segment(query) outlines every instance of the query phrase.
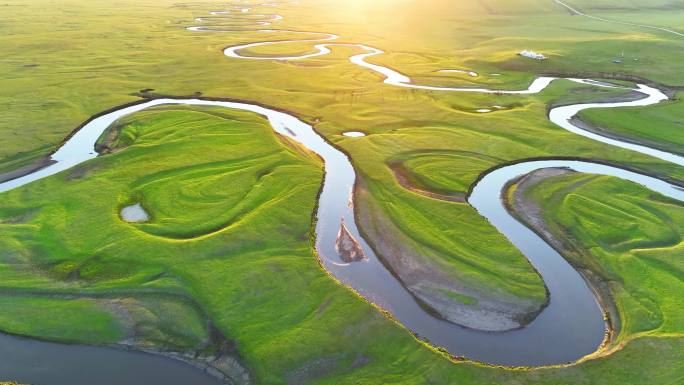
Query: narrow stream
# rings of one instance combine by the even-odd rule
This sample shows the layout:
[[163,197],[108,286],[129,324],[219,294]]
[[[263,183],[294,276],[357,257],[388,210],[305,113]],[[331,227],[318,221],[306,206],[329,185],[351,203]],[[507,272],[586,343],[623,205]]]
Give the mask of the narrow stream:
[[[160,105],[213,106],[254,112],[267,118],[275,132],[288,137],[320,155],[324,159],[326,175],[319,201],[316,246],[323,264],[336,278],[394,315],[404,326],[438,346],[445,347],[452,354],[500,365],[547,365],[574,361],[596,350],[603,339],[605,328],[602,312],[589,288],[580,276],[565,260],[534,233],[518,222],[507,212],[500,198],[502,188],[509,180],[540,168],[565,167],[581,172],[609,175],[633,181],[675,199],[684,200],[682,189],[661,180],[622,169],[591,162],[556,160],[526,162],[498,169],[486,175],[473,189],[469,202],[520,249],[540,272],[550,291],[551,304],[528,326],[519,330],[493,333],[470,330],[435,318],[418,305],[410,294],[382,264],[359,233],[349,201],[353,201],[352,190],[356,176],[350,159],[316,133],[311,126],[288,114],[252,104],[194,99],[155,99],[117,110],[91,120],[52,155],[53,164],[30,174],[0,184],[0,194],[55,174],[97,157],[93,145],[107,127],[123,116]],[[185,384],[215,384],[216,380],[191,367],[162,357],[98,347],[60,345],[7,336],[0,337],[0,373],[13,379],[43,384],[144,384],[152,377],[157,384],[162,373],[170,373],[163,381],[166,385]],[[587,108],[607,108],[655,104],[667,98],[658,90],[640,84],[638,91],[645,94],[645,98],[637,101],[618,103],[584,104],[555,108],[549,114],[550,121],[567,130],[607,144],[632,150],[684,165],[684,159],[679,156],[586,132],[568,121],[578,112]],[[447,91],[520,94],[542,92],[555,78],[539,77],[525,90],[497,90],[424,86],[412,84],[409,78],[391,69],[366,62],[365,58],[384,52],[364,45],[354,45],[369,52],[350,57],[351,62],[385,75],[385,83],[396,86]],[[360,240],[368,260],[351,264],[343,263],[335,250],[335,242],[342,218],[355,238]],[[327,44],[320,44],[317,53],[296,57],[292,60],[321,55],[329,51]],[[251,44],[226,49],[226,55],[245,58],[237,53]],[[90,369],[69,370],[78,362],[85,363]],[[333,40],[337,35],[322,34],[326,40]],[[588,80],[570,79],[599,86]],[[275,60],[270,58],[248,58]]]

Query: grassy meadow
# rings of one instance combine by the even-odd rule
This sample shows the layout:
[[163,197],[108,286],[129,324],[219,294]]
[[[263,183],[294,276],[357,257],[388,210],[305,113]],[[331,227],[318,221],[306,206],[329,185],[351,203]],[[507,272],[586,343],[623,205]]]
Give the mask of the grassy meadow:
[[[144,111],[118,121],[109,153],[62,173],[0,195],[0,298],[2,331],[58,341],[103,344],[134,340],[137,345],[183,351],[214,351],[211,336],[215,328],[236,350],[257,383],[376,384],[551,384],[678,383],[684,353],[677,290],[682,275],[665,272],[667,266],[677,267],[682,208],[625,183],[590,177],[577,196],[607,195],[595,213],[554,193],[573,181],[549,179],[535,194],[549,198],[548,222],[568,225],[597,262],[591,266],[615,282],[614,297],[624,321],[615,353],[565,368],[509,370],[467,362],[454,363],[424,344],[331,278],[320,267],[311,246],[311,217],[323,175],[319,158],[273,133],[267,121],[253,114],[230,110],[173,106]],[[225,58],[220,49],[230,45],[270,39],[301,38],[302,34],[241,32],[221,33],[188,32],[194,18],[225,7],[221,2],[132,1],[11,1],[0,5],[0,103],[0,174],[33,163],[53,151],[64,137],[94,114],[139,99],[138,91],[151,88],[154,94],[243,99],[281,108],[316,124],[317,131],[349,154],[365,189],[359,193],[357,208],[393,225],[394,236],[419,253],[418,263],[438,267],[452,279],[486,292],[542,304],[546,300],[543,282],[521,254],[468,204],[431,199],[404,189],[389,166],[400,163],[420,188],[443,194],[465,194],[482,172],[500,164],[532,157],[586,157],[624,164],[649,173],[684,179],[683,169],[653,158],[605,146],[557,128],[545,117],[549,104],[613,99],[623,92],[559,80],[539,95],[487,95],[409,90],[386,86],[378,75],[347,62],[356,49],[338,46],[330,55],[303,61],[251,61]],[[626,73],[681,88],[684,39],[663,33],[572,16],[550,0],[429,1],[344,1],[321,0],[254,10],[285,16],[273,28],[337,33],[341,42],[368,44],[388,52],[369,61],[397,69],[423,84],[523,88],[539,73]],[[649,139],[668,149],[681,147],[679,103],[673,102],[647,108],[587,111],[582,118],[624,137]],[[682,20],[684,9],[661,7],[661,0],[649,0],[652,8],[618,12],[654,23]],[[152,217],[148,224],[127,224],[119,216],[120,208],[139,201]],[[643,217],[636,227],[623,229],[600,225],[614,214]],[[252,49],[259,54],[310,52],[310,43]],[[549,53],[549,61],[537,62],[515,56],[523,48]],[[641,59],[616,66],[611,60],[622,50]],[[474,70],[481,76],[436,72],[448,68]],[[342,137],[344,131],[365,131],[363,139]],[[626,255],[633,259],[623,269],[618,262]],[[661,130],[646,130],[645,123],[655,122]],[[599,10],[610,13],[617,0]],[[496,106],[490,114],[475,111]],[[618,206],[620,213],[600,212]]]
[[684,154],[684,108],[680,98],[676,100],[647,108],[626,108],[619,111],[606,109],[602,110],[587,110],[580,113],[580,118],[594,127],[600,128],[602,131],[625,138],[673,153]]
[[[2,330],[56,340],[95,343],[110,343],[133,337],[143,346],[161,346],[168,349],[207,349],[206,318],[236,347],[258,383],[277,384],[293,381],[327,384],[371,384],[380,382],[400,384],[447,383],[473,384],[498,382],[555,383],[561,378],[576,383],[608,383],[627,379],[649,382],[649,370],[623,372],[624,367],[664,364],[663,355],[676,359],[681,351],[676,339],[663,346],[641,337],[607,359],[593,360],[570,368],[512,371],[465,363],[455,364],[415,340],[410,334],[329,278],[318,266],[308,238],[311,212],[322,175],[318,161],[307,152],[278,141],[264,121],[247,113],[209,109],[192,111],[175,107],[142,112],[123,121],[121,132],[136,131],[135,139],[117,150],[64,173],[5,194],[2,209],[3,305],[10,310],[0,318]],[[240,194],[244,183],[213,183],[228,178],[251,181],[253,199],[242,199],[253,208],[245,218],[227,217],[223,229],[180,239],[172,232],[161,234],[148,229],[152,224],[175,230],[176,225],[156,216],[151,224],[128,225],[119,219],[117,209],[138,199],[153,213],[183,209],[185,221],[200,223],[206,214],[192,205],[204,204],[206,210],[225,205],[225,198]],[[188,188],[180,197],[162,194],[155,188],[135,190],[152,175],[178,174],[204,188],[199,194]],[[675,365],[663,367],[660,374],[666,380],[680,376]],[[121,316],[121,308],[134,315],[133,321]],[[43,316],[46,307],[52,311],[49,319]],[[179,150],[190,156],[175,156]]]
[[[684,335],[684,318],[681,313],[684,270],[681,259],[684,251],[684,204],[650,191],[639,185],[611,177],[572,173],[548,178],[524,190],[524,198],[541,207],[545,225],[556,238],[562,240],[565,257],[574,265],[592,272],[609,288],[620,316],[619,332],[612,349],[621,349],[630,342],[641,339],[664,348],[679,345]],[[678,366],[681,354],[666,359],[663,365]]]

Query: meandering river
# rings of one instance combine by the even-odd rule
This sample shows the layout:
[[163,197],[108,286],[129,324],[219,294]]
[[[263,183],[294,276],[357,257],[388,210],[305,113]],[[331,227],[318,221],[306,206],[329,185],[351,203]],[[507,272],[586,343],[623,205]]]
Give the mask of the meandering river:
[[[539,272],[549,288],[550,304],[531,324],[523,329],[493,333],[466,329],[434,317],[417,304],[413,297],[378,259],[358,231],[353,212],[353,188],[356,176],[351,160],[317,133],[310,125],[287,113],[252,104],[200,99],[166,99],[149,100],[113,111],[91,120],[65,142],[52,156],[53,164],[19,178],[0,184],[0,192],[8,191],[61,172],[98,156],[94,149],[95,142],[106,129],[119,118],[142,110],[164,105],[210,106],[249,111],[267,118],[275,132],[288,137],[320,155],[324,162],[326,175],[319,198],[316,247],[324,267],[341,282],[388,311],[407,328],[435,345],[444,347],[452,354],[500,365],[546,365],[571,362],[595,351],[603,340],[606,327],[601,309],[587,284],[566,260],[534,233],[510,215],[500,199],[502,190],[508,181],[538,169],[552,167],[565,167],[581,172],[609,175],[632,181],[675,199],[684,200],[683,190],[662,180],[616,167],[585,161],[549,160],[524,162],[494,170],[483,177],[473,189],[467,201],[521,250]],[[157,378],[161,372],[173,373],[164,384],[209,384],[217,381],[192,368],[161,357],[97,347],[59,345],[0,335],[0,343],[12,349],[0,349],[0,373],[22,381],[46,384],[85,384],[87,380],[65,363],[84,359],[93,370],[87,370],[89,383],[114,383],[142,384],[139,378]],[[559,127],[594,140],[684,165],[684,158],[655,149],[597,135],[572,124],[570,119],[580,111],[589,108],[610,108],[652,105],[668,98],[661,91],[640,84],[636,90],[644,95],[643,99],[628,102],[580,104],[555,108],[550,111],[549,119]],[[410,78],[394,70],[365,61],[368,57],[382,54],[382,50],[360,44],[352,44],[368,52],[350,57],[351,62],[385,76],[385,83],[396,86],[440,91],[521,94],[541,93],[555,78],[538,77],[526,90],[493,90],[481,88],[437,87],[413,84]],[[335,249],[335,242],[343,218],[352,236],[359,240],[368,259],[357,263],[343,263]],[[258,45],[283,44],[289,41],[252,43],[228,48],[223,52],[230,57],[258,60],[300,60],[329,53],[331,44],[317,44],[315,53],[292,57],[268,57],[242,56],[240,50]],[[110,374],[133,361],[138,362],[141,372],[123,373],[113,382]],[[335,40],[337,35],[313,33],[323,37],[307,41]],[[588,80],[570,79],[598,86],[605,86]],[[194,31],[208,31],[203,27],[189,27]],[[232,11],[247,14],[244,7]],[[270,20],[278,20],[277,15],[269,15]],[[26,352],[18,356],[15,351]]]

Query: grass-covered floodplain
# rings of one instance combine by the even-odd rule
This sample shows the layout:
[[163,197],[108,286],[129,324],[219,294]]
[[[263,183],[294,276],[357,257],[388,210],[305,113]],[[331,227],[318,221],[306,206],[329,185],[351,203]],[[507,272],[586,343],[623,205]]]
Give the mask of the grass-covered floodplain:
[[673,101],[648,108],[630,108],[619,111],[609,110],[588,110],[581,113],[580,118],[594,128],[610,135],[615,135],[639,143],[643,143],[670,152],[684,154],[684,105],[679,97]]
[[[126,147],[67,172],[8,193],[2,206],[4,303],[18,311],[0,319],[2,329],[43,338],[94,343],[110,343],[133,337],[143,346],[161,346],[168,349],[207,349],[204,314],[236,349],[242,362],[251,370],[255,383],[278,384],[290,381],[331,384],[373,383],[420,384],[427,382],[476,384],[496,382],[555,383],[561,378],[577,383],[612,383],[623,380],[649,383],[650,372],[622,371],[626,367],[662,365],[665,355],[676,358],[681,349],[675,342],[664,347],[648,339],[635,340],[609,358],[591,361],[570,368],[516,371],[453,362],[414,339],[409,333],[333,280],[320,268],[309,244],[310,215],[321,180],[320,162],[308,153],[275,137],[264,120],[247,113],[210,109],[196,111],[175,107],[143,112],[121,122],[121,133],[136,131],[135,141],[126,140]],[[172,209],[183,210],[188,221],[196,211],[193,205],[203,202],[209,207],[223,204],[223,197],[244,186],[206,182],[236,172],[229,168],[216,170],[208,166],[217,162],[244,165],[243,178],[263,177],[265,169],[249,167],[260,156],[274,161],[262,162],[274,177],[267,177],[253,193],[267,203],[257,204],[242,220],[227,219],[225,228],[185,239],[146,231],[158,221],[157,210],[165,211],[164,197],[149,189],[157,205],[147,205],[146,189],[135,191],[139,181],[176,171],[195,177],[196,184],[206,186],[201,194],[181,200]],[[118,218],[118,209],[133,199],[142,201],[154,218],[149,224],[126,224]],[[29,302],[52,309],[50,320],[24,306]],[[121,319],[121,308],[146,315],[152,313],[159,317]],[[675,378],[680,374],[675,364],[660,368],[662,378]],[[70,338],[68,332],[78,325],[79,339]],[[180,150],[193,156],[178,156]],[[59,297],[83,299],[65,301]]]
[[[122,139],[130,133],[135,140],[127,140],[125,149],[114,146],[114,153],[18,191],[8,193],[3,204],[3,286],[9,302],[20,308],[4,317],[3,329],[21,334],[68,341],[70,335],[53,333],[53,322],[80,331],[78,342],[112,343],[131,337],[141,345],[151,344],[173,349],[199,349],[206,340],[208,317],[224,336],[238,338],[237,325],[227,326],[226,317],[236,317],[249,325],[254,318],[247,309],[265,315],[280,314],[278,321],[284,325],[302,317],[307,307],[299,293],[311,291],[298,286],[335,284],[322,274],[318,283],[300,271],[321,272],[309,246],[311,212],[321,180],[320,162],[302,149],[279,144],[266,121],[251,114],[209,110],[190,112],[179,108],[139,113],[133,122],[121,121]],[[133,225],[119,219],[119,209],[131,202],[141,202],[154,219],[149,223]],[[44,296],[55,310],[50,320],[22,309],[31,296]],[[290,298],[300,305],[289,304],[274,293],[271,284],[281,282],[291,286]],[[265,280],[262,268],[288,279],[277,279]],[[163,184],[172,177],[185,187],[179,194],[176,186]],[[59,296],[88,298],[80,301],[61,301]],[[185,218],[181,224],[167,218]],[[274,324],[268,334],[279,331]],[[74,190],[58,188],[72,185]],[[234,263],[225,259],[232,254]],[[206,291],[197,286],[212,287]]]
[[[251,114],[232,111],[175,107],[143,112],[119,122],[109,154],[58,175],[2,195],[0,215],[0,276],[4,313],[0,318],[0,330],[53,340],[105,344],[132,340],[140,346],[212,352],[215,327],[251,372],[255,383],[378,384],[478,384],[501,383],[548,384],[674,384],[681,380],[684,347],[677,331],[676,300],[656,301],[653,286],[615,291],[626,321],[618,348],[609,356],[568,367],[513,371],[465,362],[454,363],[424,345],[353,293],[334,282],[319,266],[311,246],[311,218],[322,176],[320,160],[275,135],[265,121]],[[184,30],[194,18],[222,8],[224,4],[159,1],[88,2],[69,0],[60,3],[15,1],[0,6],[0,43],[6,58],[0,62],[0,101],[7,107],[0,116],[0,173],[30,164],[50,152],[73,129],[94,114],[139,99],[139,89],[161,94],[240,98],[282,108],[316,124],[317,131],[349,153],[364,183],[357,206],[395,224],[393,235],[420,252],[420,262],[439,266],[454,279],[494,294],[543,303],[543,283],[518,252],[467,204],[439,201],[407,191],[397,181],[390,165],[402,164],[420,188],[446,194],[465,193],[478,175],[494,165],[531,157],[580,156],[616,162],[679,179],[684,173],[679,167],[626,151],[612,149],[561,130],[546,120],[548,104],[600,100],[622,93],[559,80],[540,95],[514,96],[427,92],[390,88],[375,74],[346,61],[355,49],[337,47],[331,55],[307,61],[246,61],[225,58],[220,52],[226,45],[302,35],[254,33],[194,33]],[[276,8],[285,18],[278,27],[339,33],[343,41],[373,45],[389,52],[372,60],[402,71],[418,82],[439,85],[481,85],[511,89],[526,87],[537,73],[626,73],[681,87],[682,41],[664,33],[571,16],[552,2],[542,0],[434,2],[360,2],[315,1]],[[682,10],[640,6],[630,14],[654,20],[684,20]],[[126,224],[118,217],[121,207],[140,202],[151,215],[150,223]],[[253,50],[264,54],[309,52],[309,43]],[[515,54],[526,47],[550,54],[551,60],[533,63]],[[642,226],[642,242],[664,242],[663,235],[656,225]],[[434,72],[448,67],[476,70],[480,77]],[[622,50],[641,59],[617,66],[611,61]],[[659,310],[669,320],[668,333],[655,333]],[[674,132],[677,112],[669,111],[651,118],[669,120]],[[640,125],[609,125],[635,136]],[[361,129],[367,137],[347,139],[339,133]],[[497,105],[505,107],[485,115],[475,111]],[[617,282],[635,272],[614,270]],[[613,110],[599,112],[624,116],[637,113]],[[50,320],[40,315],[43,308],[51,309]],[[472,301],[453,292],[454,301]],[[648,195],[634,197],[642,207]],[[603,11],[620,5],[612,0]],[[640,109],[649,113],[665,106]]]
[[[550,177],[526,187],[519,198],[541,208],[543,222],[554,238],[558,240],[564,256],[578,268],[592,273],[594,281],[607,290],[617,308],[619,319],[614,320],[618,331],[610,350],[622,350],[630,341],[644,340],[665,350],[680,345],[684,332],[684,322],[682,297],[684,272],[681,258],[684,250],[684,207],[682,203],[649,191],[642,186],[615,178],[585,174],[571,173]],[[679,351],[662,364],[678,367],[682,356]]]

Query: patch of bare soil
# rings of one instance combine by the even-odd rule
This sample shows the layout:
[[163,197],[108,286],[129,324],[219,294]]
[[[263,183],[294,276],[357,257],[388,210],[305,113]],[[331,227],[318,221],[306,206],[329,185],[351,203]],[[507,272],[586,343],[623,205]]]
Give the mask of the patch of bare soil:
[[45,157],[34,162],[30,164],[19,168],[9,172],[4,173],[0,173],[0,183],[19,178],[28,174],[32,173],[50,165],[56,163],[49,158]]

